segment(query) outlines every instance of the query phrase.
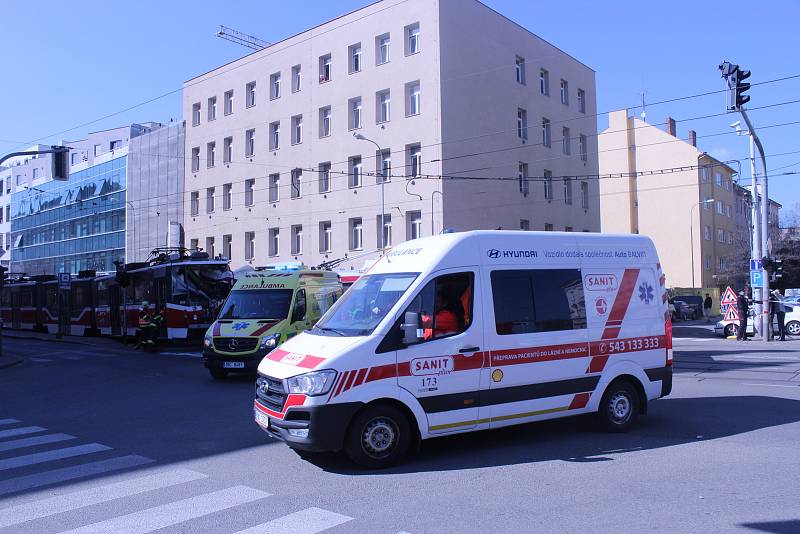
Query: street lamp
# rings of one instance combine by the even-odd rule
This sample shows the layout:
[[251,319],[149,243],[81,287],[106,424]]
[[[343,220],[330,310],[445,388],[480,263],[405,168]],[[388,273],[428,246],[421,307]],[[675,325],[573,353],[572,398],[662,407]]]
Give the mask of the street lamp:
[[[384,219],[385,215],[385,193],[384,188],[387,177],[381,174],[381,202],[380,225],[380,244],[381,252],[383,252],[385,248],[385,229],[384,225],[385,223]],[[376,146],[382,162],[383,162],[383,151],[378,143],[366,137],[360,133],[354,132],[353,136],[355,139],[370,142]]]
[[692,288],[696,289],[695,276],[694,252],[693,233],[693,211],[697,206],[702,205],[710,204],[716,201],[712,198],[697,203],[692,205],[690,209],[690,235],[691,257]]

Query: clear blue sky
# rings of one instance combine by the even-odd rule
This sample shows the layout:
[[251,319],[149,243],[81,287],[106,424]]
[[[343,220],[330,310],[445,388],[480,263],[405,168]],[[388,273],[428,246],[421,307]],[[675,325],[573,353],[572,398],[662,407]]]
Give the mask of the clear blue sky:
[[[185,80],[245,54],[246,49],[214,37],[218,24],[224,24],[269,41],[279,40],[371,2],[363,0],[244,1],[240,0],[176,2],[145,0],[124,3],[90,0],[67,3],[53,1],[3,0],[0,46],[3,80],[0,84],[0,153],[8,152],[28,140],[80,139],[88,132],[133,122],[152,120],[166,122],[181,115],[179,92],[97,123],[54,137],[49,136],[180,88]],[[800,65],[795,61],[800,7],[795,0],[773,1],[760,5],[751,1],[675,1],[667,3],[636,2],[484,0],[487,4],[585,63],[597,71],[598,112],[638,105],[644,90],[649,103],[723,88],[716,66],[725,58],[753,71],[752,83],[800,73]],[[723,116],[678,123],[679,136],[695,128],[699,146],[721,160],[748,157],[747,140],[734,135],[702,136],[726,131],[737,116]],[[775,172],[800,171],[800,124],[760,130],[770,166]],[[726,103],[722,94],[648,107],[647,121],[661,124],[667,115],[681,119],[722,112]],[[751,88],[752,107],[800,99],[800,78]],[[800,175],[774,177],[769,195],[789,208],[800,202]],[[756,127],[800,120],[800,103],[751,112]],[[599,127],[604,129],[606,120],[599,117]],[[742,172],[749,179],[748,164]]]

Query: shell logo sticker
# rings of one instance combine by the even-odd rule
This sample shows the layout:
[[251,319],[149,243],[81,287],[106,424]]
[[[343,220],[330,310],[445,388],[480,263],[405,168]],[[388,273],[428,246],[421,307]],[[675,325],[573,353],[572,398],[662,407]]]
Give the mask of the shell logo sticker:
[[294,353],[287,353],[282,359],[281,357],[280,363],[292,365],[296,365],[306,357],[302,354]]
[[491,376],[493,381],[497,383],[498,382],[502,381],[504,374],[502,370],[500,369],[496,369],[492,372]]

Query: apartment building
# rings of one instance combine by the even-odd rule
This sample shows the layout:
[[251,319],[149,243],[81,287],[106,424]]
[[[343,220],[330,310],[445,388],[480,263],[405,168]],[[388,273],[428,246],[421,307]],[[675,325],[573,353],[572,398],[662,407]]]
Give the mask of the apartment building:
[[299,259],[310,266],[332,258],[361,256],[399,242],[452,229],[456,231],[491,228],[574,231],[599,231],[600,219],[597,181],[586,177],[597,173],[595,72],[561,50],[475,0],[382,0],[289,38],[185,82],[186,152],[185,232],[189,246],[231,258],[233,267]]
[[[603,232],[620,233],[638,233],[649,235],[656,244],[669,287],[709,287],[733,285],[738,287],[745,283],[750,255],[751,193],[737,184],[737,171],[697,148],[695,131],[689,131],[687,139],[678,138],[676,120],[667,117],[664,130],[628,114],[627,109],[609,113],[609,127],[598,136],[602,225]],[[606,177],[616,174],[621,177]]]
[[7,268],[9,267],[10,257],[10,203],[13,176],[11,168],[5,167],[0,167],[0,265]]

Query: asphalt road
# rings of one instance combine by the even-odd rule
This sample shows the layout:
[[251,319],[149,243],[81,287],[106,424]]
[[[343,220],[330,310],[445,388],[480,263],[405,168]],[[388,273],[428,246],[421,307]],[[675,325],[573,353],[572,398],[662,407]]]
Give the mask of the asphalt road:
[[136,353],[108,340],[68,340],[4,339],[4,351],[24,359],[20,364],[0,370],[0,532],[320,532],[476,532],[800,532],[800,340],[769,345],[713,339],[705,325],[677,327],[674,394],[650,405],[650,412],[631,433],[619,435],[600,433],[588,416],[432,440],[423,444],[422,451],[397,468],[376,472],[361,471],[337,455],[303,457],[265,435],[252,421],[252,379],[212,381],[191,349],[171,349],[160,355]]

